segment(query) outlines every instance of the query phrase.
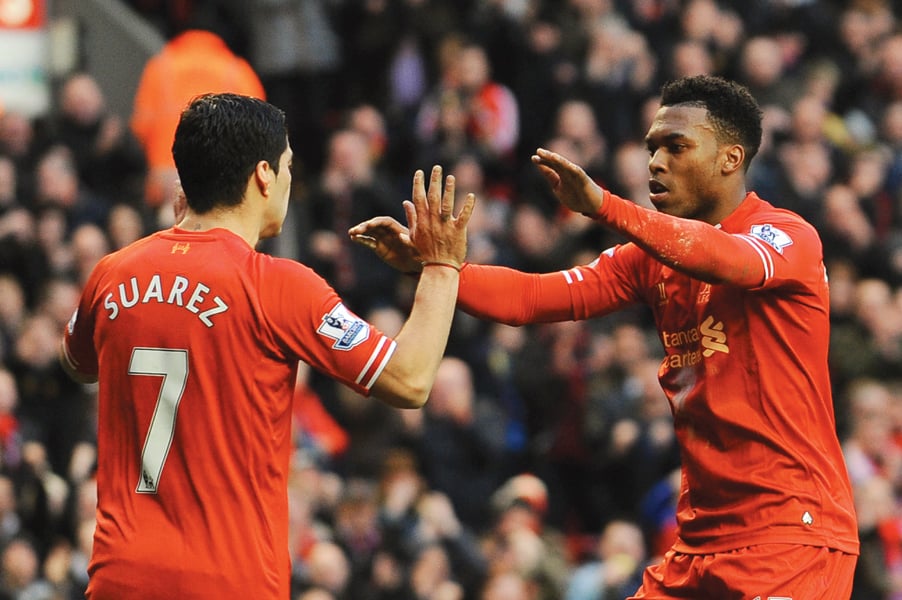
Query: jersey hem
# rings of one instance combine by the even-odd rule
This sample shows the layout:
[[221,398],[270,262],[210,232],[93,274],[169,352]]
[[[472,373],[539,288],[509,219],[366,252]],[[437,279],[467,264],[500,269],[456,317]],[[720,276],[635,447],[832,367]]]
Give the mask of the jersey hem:
[[801,535],[796,531],[778,531],[770,530],[765,533],[754,535],[731,536],[720,538],[713,542],[693,545],[680,538],[673,544],[673,549],[684,554],[709,554],[734,550],[764,544],[789,544],[821,547],[825,547],[855,556],[859,555],[859,543],[857,539],[839,539],[819,534]]

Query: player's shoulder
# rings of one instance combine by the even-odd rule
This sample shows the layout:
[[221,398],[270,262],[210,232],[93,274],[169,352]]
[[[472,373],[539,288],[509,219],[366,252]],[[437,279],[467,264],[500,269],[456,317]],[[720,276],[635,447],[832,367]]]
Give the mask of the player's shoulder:
[[751,201],[749,210],[744,213],[746,223],[752,223],[768,221],[785,224],[785,225],[815,231],[814,226],[797,213],[789,209],[777,206],[770,202],[761,198],[752,192],[749,199]]
[[250,267],[261,289],[267,290],[274,293],[303,294],[307,297],[328,292],[331,288],[324,278],[313,269],[307,265],[291,258],[280,257],[258,252],[253,254]]
[[322,279],[312,268],[301,262],[290,258],[275,256],[261,252],[254,253],[252,261],[255,268],[270,275],[278,275],[292,277],[315,278]]
[[736,226],[735,232],[753,237],[762,240],[782,254],[782,250],[787,247],[812,244],[818,248],[821,244],[820,237],[814,226],[794,211],[777,206],[752,194],[751,203]]
[[126,246],[115,250],[105,255],[100,259],[95,267],[96,270],[108,269],[118,265],[132,261],[140,263],[144,260],[143,257],[147,249],[160,240],[162,232],[155,232],[133,242]]

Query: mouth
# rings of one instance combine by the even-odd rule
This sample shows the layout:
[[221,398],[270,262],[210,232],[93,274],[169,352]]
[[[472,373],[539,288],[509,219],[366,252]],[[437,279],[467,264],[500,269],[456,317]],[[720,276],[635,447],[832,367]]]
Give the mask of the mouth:
[[664,197],[669,191],[665,185],[654,179],[649,179],[649,197],[652,203],[656,203],[664,198]]

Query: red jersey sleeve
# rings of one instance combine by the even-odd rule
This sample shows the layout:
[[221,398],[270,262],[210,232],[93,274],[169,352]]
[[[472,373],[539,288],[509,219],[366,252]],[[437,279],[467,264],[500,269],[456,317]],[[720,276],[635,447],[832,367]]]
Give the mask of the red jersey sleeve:
[[98,375],[98,359],[94,342],[94,319],[95,311],[93,310],[100,273],[104,270],[101,265],[109,259],[105,256],[92,272],[83,288],[79,302],[66,327],[62,343],[63,356],[73,371],[95,379]]
[[478,317],[502,322],[511,325],[568,320],[578,320],[604,315],[643,300],[641,276],[637,281],[636,275],[647,271],[638,264],[647,260],[646,254],[632,243],[608,249],[590,264],[552,273],[540,274],[525,273],[504,267],[467,264],[462,271],[458,300],[462,310]]
[[759,288],[764,289],[785,286],[796,287],[802,289],[816,288],[825,283],[826,276],[822,258],[822,245],[816,229],[796,215],[787,211],[774,210],[766,219],[757,221],[745,227],[745,232],[735,234],[735,238],[743,241],[753,248],[764,271],[764,279]]
[[676,217],[641,207],[630,201],[621,198],[605,190],[603,202],[596,219],[625,236],[661,263],[708,283],[726,283],[747,288],[760,286],[766,275],[759,249],[717,227],[700,221]]
[[813,286],[823,275],[819,239],[814,228],[790,212],[769,208],[764,219],[749,225],[746,216],[763,202],[753,194],[719,226],[651,211],[607,192],[598,219],[631,238],[633,242],[606,250],[591,264],[553,273],[530,274],[503,267],[466,264],[462,272],[459,299],[461,309],[476,316],[513,325],[589,318],[604,315],[639,301],[653,306],[657,299],[648,295],[657,282],[650,280],[649,258],[707,283],[720,283],[746,289],[756,289],[787,285]]
[[372,386],[388,362],[396,347],[396,342],[348,309],[334,290],[319,276],[307,267],[293,261],[260,257],[271,262],[261,272],[266,280],[260,283],[261,301],[265,303],[264,312],[270,320],[269,327],[273,337],[272,342],[286,355],[302,360],[314,368],[341,381],[362,395],[368,395]]

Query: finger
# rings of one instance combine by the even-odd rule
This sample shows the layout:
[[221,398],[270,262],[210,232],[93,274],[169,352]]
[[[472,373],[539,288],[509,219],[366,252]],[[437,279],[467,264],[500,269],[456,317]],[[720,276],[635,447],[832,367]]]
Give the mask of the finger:
[[432,167],[431,177],[427,194],[428,207],[431,213],[441,216],[442,204],[441,196],[442,184],[442,168],[439,164]]
[[474,193],[467,193],[464,203],[457,218],[458,225],[463,226],[467,226],[475,207],[476,198]]
[[403,207],[408,224],[408,236],[414,235],[417,223],[417,214],[415,206],[411,201],[404,201]]
[[[412,189],[412,201],[406,201],[404,203],[411,202],[413,207],[418,211],[424,211],[428,209],[428,206],[426,196],[426,191],[424,185],[424,174],[422,170],[418,169],[414,173]],[[410,223],[409,217],[408,222]]]
[[552,151],[545,148],[539,147],[536,151],[536,155],[541,159],[545,161],[556,161],[560,162],[563,158],[562,156]]
[[450,219],[453,213],[455,195],[456,181],[455,177],[452,175],[448,175],[445,180],[445,184],[444,193],[442,197],[440,213],[442,219],[446,220]]
[[349,235],[366,234],[369,232],[377,229],[383,227],[390,229],[404,227],[393,218],[386,216],[377,216],[350,227],[348,231]]
[[555,162],[549,159],[549,157],[542,155],[536,154],[531,157],[532,161],[537,167],[547,169],[556,169],[561,168],[560,163]]
[[552,168],[544,164],[538,164],[537,166],[540,172],[545,178],[549,183],[552,188],[555,189],[559,186],[561,179],[560,174]]
[[532,155],[531,159],[533,163],[538,164],[543,164],[546,162],[549,151],[541,147],[536,150],[535,154]]
[[377,245],[376,239],[370,236],[366,235],[352,235],[351,240],[361,245],[371,249],[375,249]]
[[533,157],[533,162],[553,168],[573,169],[575,166],[569,159],[555,152],[542,148],[538,148],[535,155]]
[[349,228],[348,233],[352,236],[361,234],[365,234],[365,233],[373,228],[375,219],[370,219],[359,223]]

